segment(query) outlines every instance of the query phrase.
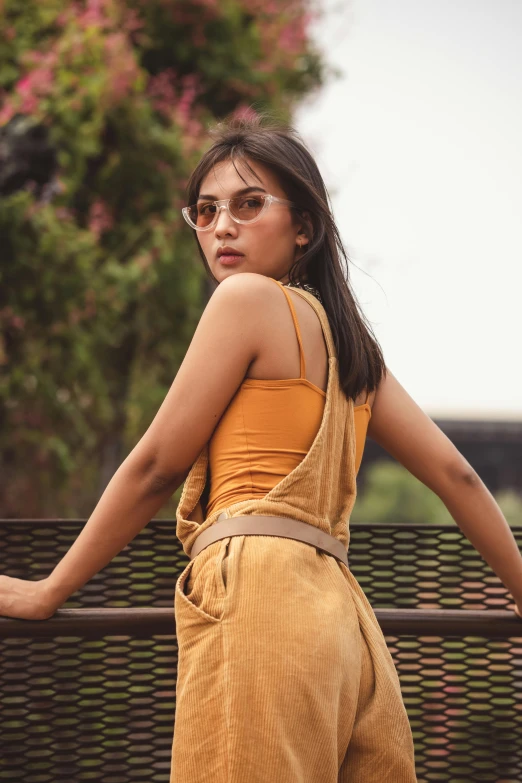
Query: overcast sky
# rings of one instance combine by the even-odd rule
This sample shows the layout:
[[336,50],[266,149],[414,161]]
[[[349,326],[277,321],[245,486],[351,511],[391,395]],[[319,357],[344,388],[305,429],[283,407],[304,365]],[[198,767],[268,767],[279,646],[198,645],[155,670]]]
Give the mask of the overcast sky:
[[332,198],[335,216],[351,260],[353,285],[383,349],[387,365],[419,405],[431,416],[522,419],[522,2],[518,0],[349,0],[324,0],[325,16],[313,30],[328,62],[343,71],[300,109],[295,124],[314,152]]

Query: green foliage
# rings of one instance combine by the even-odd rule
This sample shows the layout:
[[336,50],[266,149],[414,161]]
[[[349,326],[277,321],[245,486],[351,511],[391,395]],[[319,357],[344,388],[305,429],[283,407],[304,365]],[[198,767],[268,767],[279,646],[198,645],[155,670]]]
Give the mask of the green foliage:
[[[322,83],[322,64],[306,37],[310,17],[305,0],[207,0],[184,2],[177,0],[86,0],[74,3],[63,0],[5,0],[0,7],[0,132],[6,132],[19,117],[47,129],[50,142],[57,151],[58,171],[44,195],[33,185],[30,171],[25,185],[0,198],[0,233],[2,237],[2,264],[0,270],[0,447],[0,514],[4,516],[88,515],[109,478],[151,422],[179,367],[204,304],[204,273],[192,237],[180,216],[186,179],[208,143],[204,130],[213,120],[251,110],[252,104],[289,119],[298,98]],[[179,491],[161,514],[172,515]]]
[[500,506],[501,510],[509,524],[518,526],[522,525],[522,496],[513,490],[502,490],[495,495],[495,499]]
[[398,463],[387,461],[380,461],[371,465],[367,471],[365,489],[357,497],[351,518],[354,522],[395,524],[408,523],[455,524],[451,516],[442,502],[435,494]]
[[[440,498],[402,466],[395,462],[384,460],[372,464],[367,471],[364,490],[358,495],[351,518],[355,522],[396,524],[400,523],[431,524],[456,524]],[[522,496],[511,490],[502,490],[494,497],[510,525],[522,525]]]

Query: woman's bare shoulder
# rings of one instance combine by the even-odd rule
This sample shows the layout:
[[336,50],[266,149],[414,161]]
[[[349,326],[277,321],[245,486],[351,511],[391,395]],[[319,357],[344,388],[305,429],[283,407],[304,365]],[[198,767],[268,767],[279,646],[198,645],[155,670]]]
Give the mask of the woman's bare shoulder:
[[258,355],[263,345],[263,327],[269,317],[265,308],[270,281],[260,275],[246,273],[228,278],[218,286],[210,298],[200,319],[184,359],[165,398],[149,428],[135,448],[139,449],[145,460],[154,465],[157,473],[166,479],[184,475],[212,435],[219,420],[239,388],[251,363]]

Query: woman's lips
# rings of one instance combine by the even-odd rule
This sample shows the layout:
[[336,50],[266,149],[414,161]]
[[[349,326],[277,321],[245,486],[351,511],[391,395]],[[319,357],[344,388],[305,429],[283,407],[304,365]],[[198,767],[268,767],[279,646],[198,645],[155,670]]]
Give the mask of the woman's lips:
[[237,254],[223,254],[219,256],[219,262],[226,265],[233,264],[237,262],[245,256]]

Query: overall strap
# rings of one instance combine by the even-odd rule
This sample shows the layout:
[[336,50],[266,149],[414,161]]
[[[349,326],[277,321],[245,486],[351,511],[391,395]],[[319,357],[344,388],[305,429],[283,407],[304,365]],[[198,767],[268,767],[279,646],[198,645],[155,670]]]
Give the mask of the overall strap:
[[293,287],[292,289],[298,295],[305,299],[315,311],[320,321],[327,348],[328,356],[329,359],[337,356],[333,338],[325,309],[315,296],[311,293],[298,287]]
[[291,297],[286,287],[279,281],[272,278],[279,285],[285,295],[290,308],[291,313],[298,341],[300,354],[300,379],[306,378],[305,361],[303,347],[297,317]]

